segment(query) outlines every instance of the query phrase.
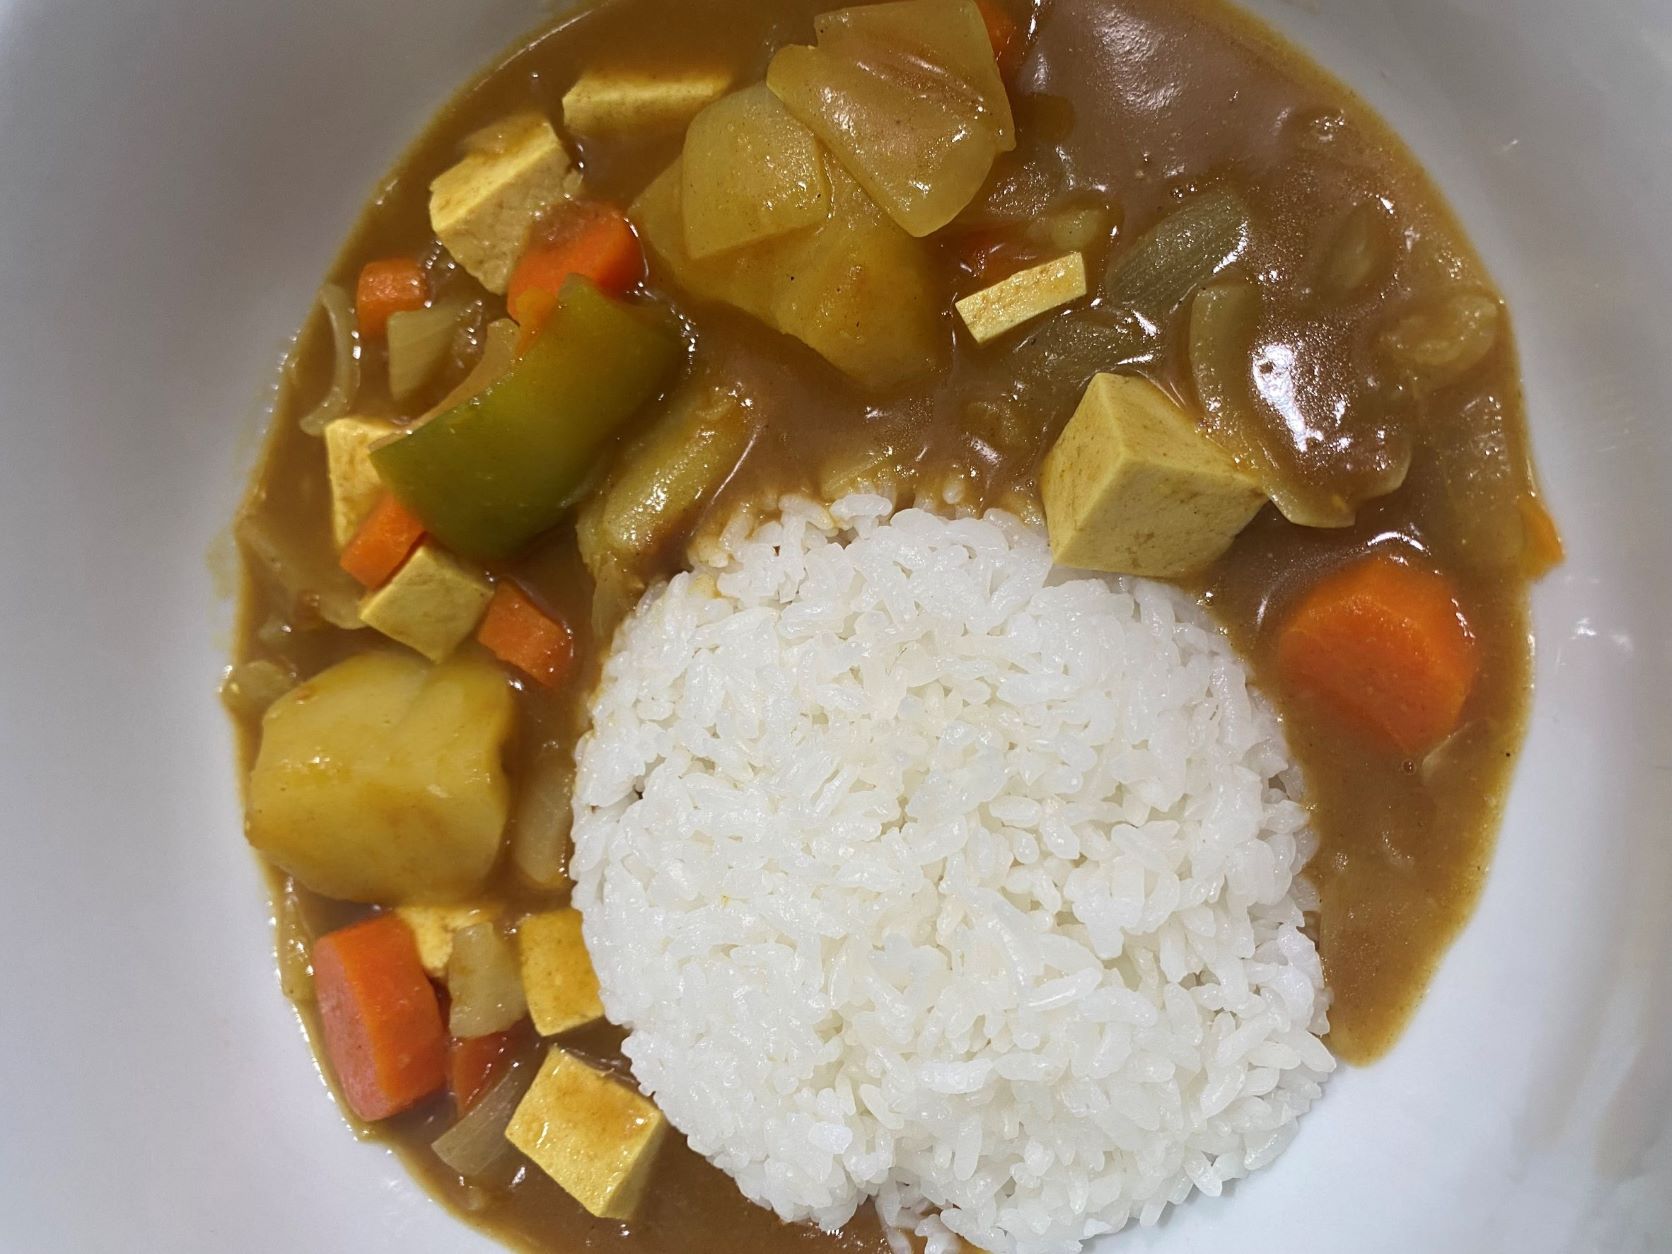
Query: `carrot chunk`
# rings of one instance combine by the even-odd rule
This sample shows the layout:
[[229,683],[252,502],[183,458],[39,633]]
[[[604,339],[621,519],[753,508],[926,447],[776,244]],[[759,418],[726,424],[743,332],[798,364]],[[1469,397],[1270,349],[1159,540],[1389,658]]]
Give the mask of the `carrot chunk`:
[[488,1035],[452,1040],[448,1053],[449,1086],[459,1114],[467,1113],[492,1087],[509,1065],[517,1034],[516,1027]]
[[389,318],[396,313],[424,308],[429,296],[427,279],[418,262],[410,258],[396,257],[369,262],[361,270],[356,287],[356,317],[361,336],[375,338],[385,335]]
[[391,494],[384,494],[342,551],[339,561],[342,568],[364,586],[371,588],[379,587],[390,578],[423,539],[424,526],[417,516]]
[[573,635],[567,624],[544,613],[513,583],[501,581],[477,631],[478,641],[503,661],[515,667],[546,687],[559,687],[570,672],[574,656]]
[[362,1120],[375,1121],[400,1113],[441,1088],[446,1078],[446,1035],[436,994],[425,975],[411,930],[396,914],[384,914],[321,937],[313,947],[314,982],[326,1055],[350,1109]]
[[987,34],[1002,75],[1008,80],[1020,67],[1025,44],[1019,25],[995,0],[975,0],[987,29]]
[[508,310],[525,330],[533,333],[549,317],[565,281],[573,275],[585,276],[606,294],[620,296],[641,280],[644,274],[644,255],[629,220],[618,210],[608,205],[578,202],[559,213],[543,237],[530,246],[517,263],[509,279],[506,296]]
[[1292,687],[1315,700],[1343,724],[1409,755],[1421,754],[1454,730],[1479,673],[1478,646],[1459,608],[1452,582],[1444,576],[1383,555],[1360,560],[1317,584],[1283,625],[1276,650],[1280,674]]

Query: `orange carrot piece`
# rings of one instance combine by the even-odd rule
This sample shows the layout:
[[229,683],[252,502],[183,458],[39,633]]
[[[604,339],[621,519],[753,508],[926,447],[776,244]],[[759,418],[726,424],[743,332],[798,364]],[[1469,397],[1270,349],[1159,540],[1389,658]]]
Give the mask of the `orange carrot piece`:
[[313,947],[314,981],[325,1051],[349,1108],[363,1121],[376,1121],[403,1111],[440,1089],[446,1080],[446,1035],[435,991],[425,976],[411,929],[395,914],[383,914],[321,937]]
[[561,685],[572,667],[574,655],[574,636],[567,624],[544,613],[512,582],[500,581],[477,632],[478,641],[503,661],[515,667],[546,687],[555,688]]
[[1523,565],[1527,574],[1534,579],[1540,577],[1565,560],[1565,546],[1555,522],[1539,497],[1531,493],[1523,493],[1518,502],[1525,538],[1524,560]]
[[1024,42],[1019,25],[995,0],[975,0],[987,29],[987,33],[1002,75],[1007,79],[1013,76],[1020,66],[1024,50]]
[[1281,628],[1276,654],[1280,674],[1293,687],[1311,697],[1343,723],[1410,756],[1428,750],[1455,729],[1479,673],[1478,646],[1464,619],[1449,578],[1382,555],[1361,559],[1321,582],[1307,595]]
[[356,287],[356,318],[361,335],[368,338],[378,338],[386,333],[388,321],[393,314],[423,308],[428,300],[428,282],[419,264],[411,258],[397,257],[368,262],[361,270]]
[[452,1040],[448,1053],[449,1086],[459,1115],[468,1112],[492,1087],[510,1064],[516,1029],[509,1029],[486,1036]]
[[[526,329],[537,328],[549,316],[565,280],[576,273],[589,279],[605,294],[619,296],[640,281],[644,274],[644,258],[639,242],[627,217],[611,206],[594,203],[577,203],[559,215],[542,238],[531,245],[519,260],[510,277],[506,295],[508,312]],[[536,293],[544,293],[545,299],[529,300]]]
[[385,494],[364,521],[344,549],[339,560],[341,567],[365,587],[372,588],[380,586],[390,578],[422,540],[424,533],[423,523],[392,494]]

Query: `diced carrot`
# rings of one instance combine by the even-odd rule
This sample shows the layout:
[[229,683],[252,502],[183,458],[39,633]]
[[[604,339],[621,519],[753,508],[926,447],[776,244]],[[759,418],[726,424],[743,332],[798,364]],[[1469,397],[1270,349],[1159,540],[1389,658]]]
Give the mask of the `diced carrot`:
[[427,279],[419,264],[411,258],[397,257],[368,262],[361,270],[356,287],[356,317],[361,336],[374,339],[385,334],[389,319],[393,314],[424,308],[429,296]]
[[987,33],[1002,75],[1009,79],[1019,69],[1024,51],[1024,42],[1019,25],[1000,5],[997,0],[975,0],[987,29]]
[[554,688],[561,685],[572,667],[574,655],[574,637],[567,624],[548,615],[536,606],[519,587],[508,581],[500,581],[477,632],[478,641],[503,661],[517,668],[546,687]]
[[1281,676],[1294,688],[1311,697],[1343,723],[1410,756],[1426,751],[1455,729],[1479,673],[1478,645],[1464,618],[1449,578],[1384,555],[1361,559],[1321,582],[1306,596],[1282,627],[1276,654]]
[[1524,567],[1529,577],[1538,578],[1563,561],[1565,557],[1565,546],[1553,519],[1539,497],[1529,492],[1522,495],[1518,502],[1525,538]]
[[509,1064],[517,1033],[515,1028],[485,1036],[452,1040],[448,1053],[449,1084],[458,1112],[462,1115],[472,1108],[503,1073]]
[[401,1112],[440,1089],[446,1080],[446,1034],[435,991],[425,975],[411,930],[396,914],[383,914],[320,937],[313,949],[314,984],[327,1057],[349,1107],[361,1120],[376,1121]]
[[[597,202],[576,202],[559,213],[542,236],[527,249],[512,272],[506,292],[508,312],[526,329],[537,330],[549,316],[565,280],[575,274],[583,275],[608,295],[622,295],[644,276],[644,255],[629,220],[618,209]],[[544,293],[544,299],[529,300],[534,293]]]
[[344,549],[339,559],[341,567],[363,585],[369,588],[379,587],[393,575],[422,540],[425,528],[417,516],[391,494],[385,494],[364,521]]

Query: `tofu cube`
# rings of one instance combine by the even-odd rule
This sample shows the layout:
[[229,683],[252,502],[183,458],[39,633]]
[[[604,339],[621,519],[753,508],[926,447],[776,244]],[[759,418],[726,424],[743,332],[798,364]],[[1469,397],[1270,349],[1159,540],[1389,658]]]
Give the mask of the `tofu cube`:
[[430,542],[424,542],[386,584],[366,595],[359,604],[360,617],[365,624],[437,662],[449,656],[477,626],[494,592],[488,579]]
[[370,458],[372,446],[399,431],[395,424],[384,420],[346,415],[327,424],[323,432],[326,451],[333,539],[339,551],[345,547],[385,490]]
[[1087,278],[1083,254],[1074,251],[1023,270],[956,302],[956,309],[976,342],[984,344],[1042,314],[1087,295]]
[[526,917],[518,927],[517,938],[523,985],[532,1021],[541,1036],[556,1036],[603,1018],[598,982],[583,941],[581,913],[571,907]]
[[421,965],[432,979],[443,980],[452,951],[454,935],[465,928],[480,923],[496,921],[499,914],[497,907],[475,904],[448,906],[400,906],[396,912],[408,925],[416,942]]
[[563,97],[563,122],[570,132],[583,136],[617,135],[630,132],[670,131],[684,126],[706,106],[726,94],[734,76],[726,69],[691,68],[670,73],[624,69],[586,70]]
[[456,261],[493,293],[503,293],[539,214],[580,191],[580,175],[549,120],[533,113],[508,118],[496,131],[493,142],[471,153],[431,183],[430,214],[432,230]]
[[1267,500],[1260,488],[1198,425],[1194,418],[1148,381],[1128,376],[1101,374],[1093,379],[1076,411],[1044,461],[1040,486],[1054,560],[1070,567],[1154,577],[1173,577],[1194,573],[1222,554]]
[[630,1219],[641,1200],[656,1154],[667,1134],[666,1119],[651,1101],[626,1085],[589,1067],[562,1049],[553,1046],[506,1129],[506,1137],[594,1216],[615,1220]]

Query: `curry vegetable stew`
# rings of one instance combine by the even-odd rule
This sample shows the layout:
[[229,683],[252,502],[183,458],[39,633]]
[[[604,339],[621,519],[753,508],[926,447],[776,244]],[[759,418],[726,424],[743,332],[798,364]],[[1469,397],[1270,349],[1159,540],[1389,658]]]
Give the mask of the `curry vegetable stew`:
[[1532,480],[1509,313],[1442,201],[1395,138],[1346,91],[1254,23],[1210,0],[918,0],[828,9],[829,0],[610,0],[562,17],[457,96],[380,186],[296,343],[261,466],[236,523],[246,570],[238,651],[224,689],[245,744],[248,839],[272,864],[282,975],[348,1115],[386,1139],[450,1206],[518,1246],[540,1249],[1062,1251],[1226,1184],[1276,1159],[1339,1061],[1366,1065],[1391,1048],[1479,892],[1529,702],[1528,586],[1561,552]]

